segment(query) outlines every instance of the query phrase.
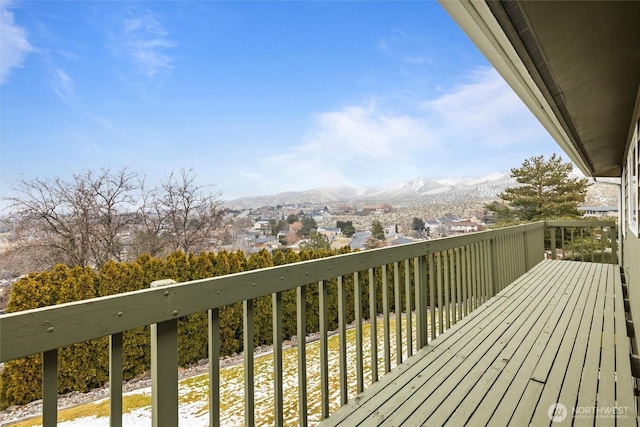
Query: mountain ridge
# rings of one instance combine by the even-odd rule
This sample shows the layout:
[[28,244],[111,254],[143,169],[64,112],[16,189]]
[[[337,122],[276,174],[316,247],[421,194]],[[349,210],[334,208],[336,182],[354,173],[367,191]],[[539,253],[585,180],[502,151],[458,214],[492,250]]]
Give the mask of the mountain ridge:
[[[246,209],[264,206],[272,206],[293,204],[330,205],[345,205],[354,206],[370,204],[391,204],[395,206],[416,206],[439,203],[453,203],[461,201],[472,201],[497,200],[499,194],[509,187],[517,186],[517,182],[507,173],[495,173],[477,178],[442,179],[415,178],[393,183],[383,188],[343,186],[335,186],[319,187],[304,191],[289,191],[270,195],[238,198],[224,202],[228,208]],[[600,182],[594,182],[589,188],[585,205],[598,205],[602,206],[617,205],[617,189],[615,185],[610,185]]]
[[440,179],[415,178],[394,183],[383,188],[342,186],[335,186],[319,187],[304,191],[289,191],[270,195],[238,198],[224,202],[228,207],[244,209],[261,206],[271,206],[293,204],[345,204],[349,205],[362,204],[390,203],[396,205],[412,205],[420,203],[438,202],[461,198],[482,199],[495,197],[507,187],[515,185],[515,181],[507,173],[496,173],[480,178]]

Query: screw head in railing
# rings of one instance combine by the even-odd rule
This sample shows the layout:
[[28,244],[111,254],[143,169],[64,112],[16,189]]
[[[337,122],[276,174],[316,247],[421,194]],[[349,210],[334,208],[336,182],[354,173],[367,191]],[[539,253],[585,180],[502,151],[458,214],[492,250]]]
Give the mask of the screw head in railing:
[[218,295],[222,292],[219,290],[217,290],[216,293]]
[[54,330],[55,329],[51,326],[49,327],[48,327],[46,331],[49,332],[53,332]]
[[121,311],[120,310],[117,314],[118,318],[119,317],[123,316],[123,312]]
[[170,291],[166,290],[168,291],[164,291],[163,295],[165,296],[169,296],[170,295]]
[[175,316],[178,314],[178,310],[173,310],[172,314]]

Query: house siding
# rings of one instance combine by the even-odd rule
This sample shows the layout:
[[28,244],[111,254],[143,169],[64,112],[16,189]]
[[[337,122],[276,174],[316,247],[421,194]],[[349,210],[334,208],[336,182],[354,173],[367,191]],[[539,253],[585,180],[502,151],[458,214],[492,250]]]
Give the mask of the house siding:
[[[623,267],[624,273],[628,287],[632,318],[636,324],[640,321],[640,239],[627,229],[626,236],[623,240]],[[640,343],[640,326],[635,326],[635,342]]]
[[[634,329],[634,353],[639,355],[640,339],[640,307],[640,238],[630,229],[628,206],[630,202],[628,189],[623,187],[623,192],[622,196],[623,204],[623,208],[620,216],[621,222],[621,227],[624,227],[625,232],[622,238],[622,266],[628,288],[629,297],[631,312],[631,317],[636,325]],[[636,99],[636,106],[632,123],[636,126],[640,127],[640,90]],[[623,161],[623,177],[627,170],[626,155]],[[632,145],[630,140],[627,147],[627,152]],[[627,179],[626,184],[631,184]],[[622,182],[625,183],[624,177]]]

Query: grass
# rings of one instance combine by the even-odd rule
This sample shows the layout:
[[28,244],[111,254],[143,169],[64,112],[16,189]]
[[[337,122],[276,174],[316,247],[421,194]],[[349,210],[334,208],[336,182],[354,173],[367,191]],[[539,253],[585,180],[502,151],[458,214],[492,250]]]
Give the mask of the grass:
[[[108,417],[109,413],[109,400],[103,400],[98,402],[85,404],[65,409],[58,411],[58,423],[69,421],[79,418],[88,417]],[[123,396],[123,415],[137,409],[151,407],[151,398],[150,394],[132,394]],[[42,425],[42,417],[40,416],[13,424],[10,427],[32,427]]]
[[[221,370],[220,406],[223,423],[232,424],[242,423],[244,409],[244,367],[241,363]],[[255,359],[256,391],[255,414],[260,423],[273,423],[273,388],[272,355],[265,355]],[[209,412],[208,391],[208,373],[181,380],[179,398],[181,407],[190,407],[191,414],[196,417],[204,416]],[[320,419],[320,403],[319,362],[319,341],[307,344],[308,384],[308,421],[312,425]],[[297,399],[297,348],[292,348],[284,351],[285,401],[284,410],[288,425],[298,422]],[[109,417],[109,400],[98,401],[58,411],[58,423],[86,417]],[[151,408],[151,394],[139,392],[123,396],[123,414],[142,409]],[[329,340],[330,370],[338,371],[338,336],[334,335]],[[339,381],[332,377],[330,387],[332,396],[331,401],[339,405]],[[11,425],[14,427],[34,427],[42,424],[42,418],[38,417]],[[355,373],[352,362],[347,365],[351,367],[349,371],[349,394],[355,397]],[[365,353],[367,353],[368,337],[370,323],[363,326]],[[351,329],[347,333],[347,340],[351,345],[355,340],[355,330]],[[370,374],[369,357],[365,356],[365,377]],[[382,321],[377,323],[379,340],[382,336]],[[356,347],[350,346],[348,356],[351,361]],[[392,335],[392,359],[395,355],[395,341]],[[383,358],[378,359],[379,369],[383,369]],[[391,319],[391,330],[394,330],[395,319]]]

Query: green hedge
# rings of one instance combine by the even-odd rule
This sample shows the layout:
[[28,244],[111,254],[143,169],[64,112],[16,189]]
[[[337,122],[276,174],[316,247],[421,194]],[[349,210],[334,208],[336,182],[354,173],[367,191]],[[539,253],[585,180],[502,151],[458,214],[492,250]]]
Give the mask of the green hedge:
[[[13,312],[148,288],[153,280],[169,278],[181,282],[319,258],[349,252],[348,248],[337,251],[304,251],[299,254],[277,252],[273,255],[265,250],[246,258],[241,251],[229,252],[190,254],[175,252],[163,259],[153,258],[148,255],[141,256],[133,262],[108,262],[98,271],[86,268],[58,265],[48,272],[29,274],[14,284],[6,312]],[[100,339],[72,345],[59,350],[58,373],[59,394],[73,391],[86,392],[108,382],[108,336]],[[35,355],[6,362],[0,380],[0,408],[23,404],[41,398],[41,371],[42,355]],[[207,316],[205,312],[179,318],[179,362],[181,366],[187,366],[207,357]],[[123,333],[123,373],[126,381],[150,370],[150,327],[141,327]],[[221,352],[223,356],[241,352],[243,345],[242,304],[238,303],[219,309]],[[271,296],[265,296],[254,301],[255,345],[272,344],[272,319]],[[296,334],[296,290],[283,292],[283,331],[286,340]],[[307,285],[307,333],[318,331],[318,284]],[[337,329],[337,279],[328,280],[329,329]],[[347,299],[347,322],[354,320],[353,276],[346,276],[345,280]],[[363,317],[369,318],[368,274],[362,274],[363,296]],[[376,274],[377,300],[377,313],[382,309],[381,274]],[[394,295],[391,282],[389,295]],[[393,297],[389,303],[393,310]]]

